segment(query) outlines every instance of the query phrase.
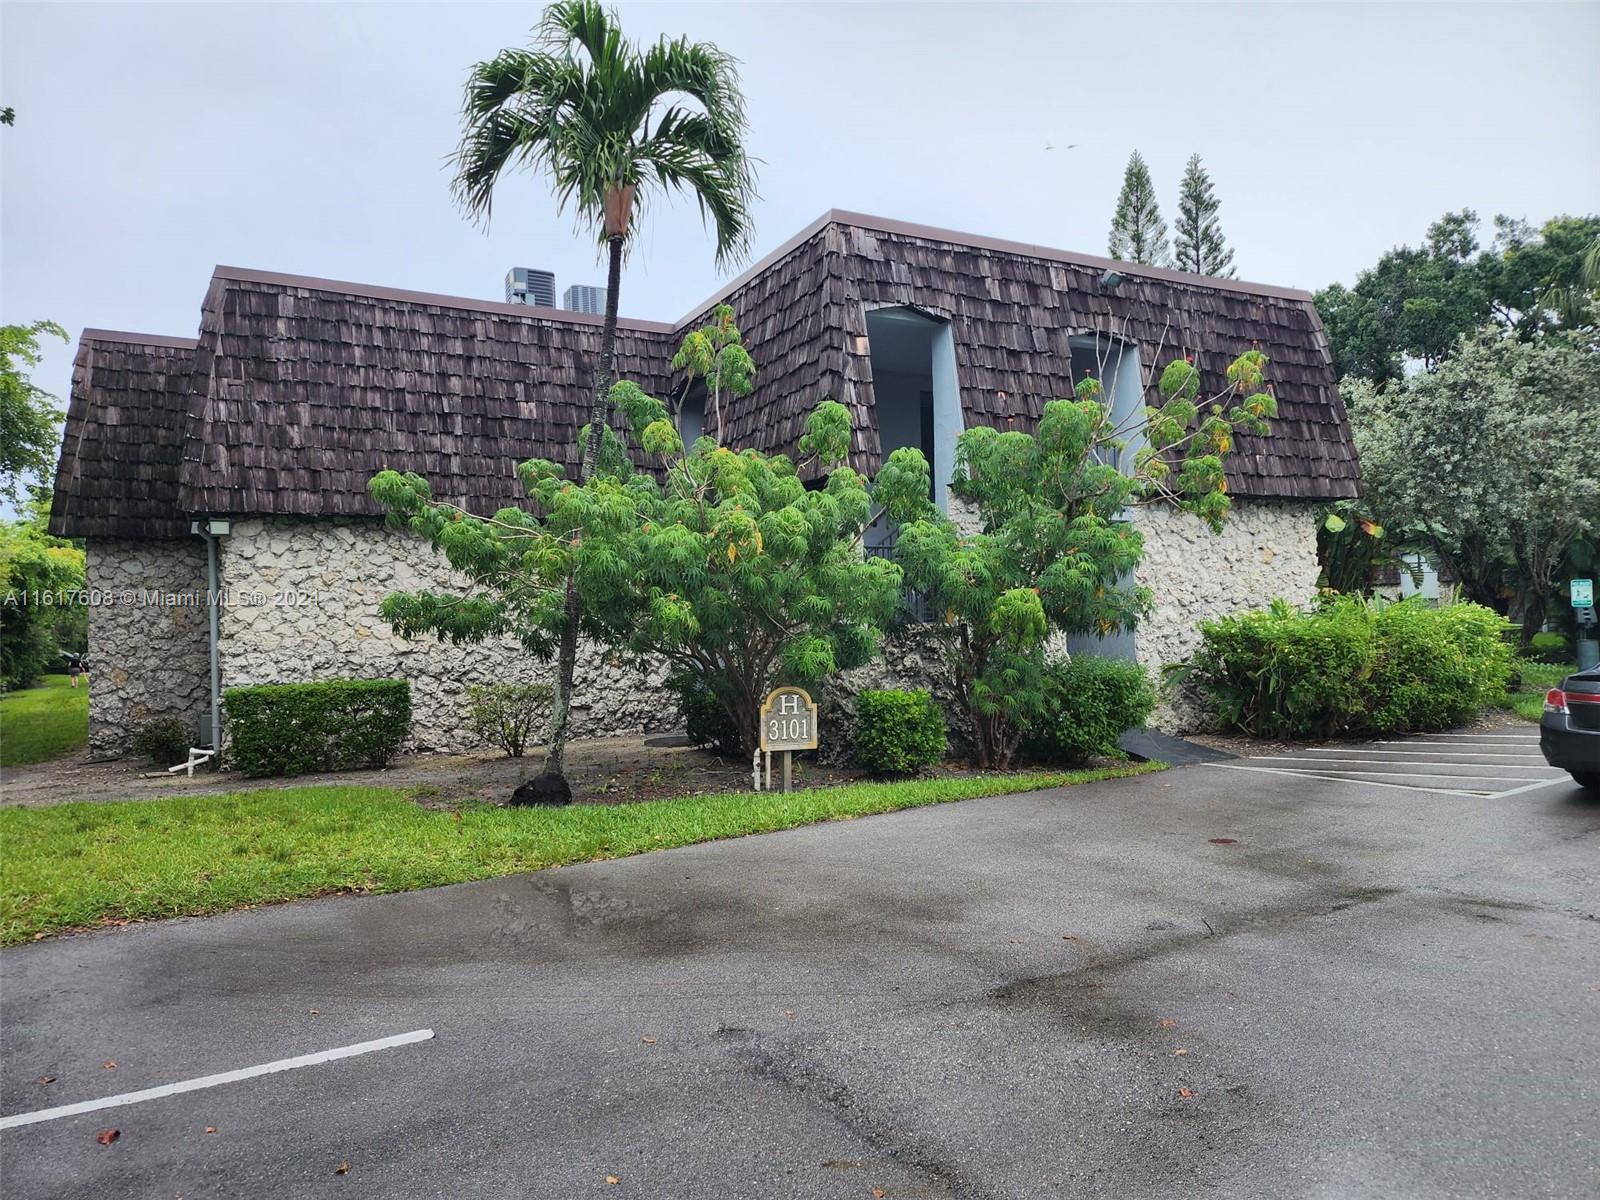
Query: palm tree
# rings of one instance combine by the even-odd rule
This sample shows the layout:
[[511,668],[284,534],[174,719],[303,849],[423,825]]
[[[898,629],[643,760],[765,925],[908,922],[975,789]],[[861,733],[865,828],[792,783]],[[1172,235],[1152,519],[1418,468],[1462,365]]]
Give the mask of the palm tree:
[[[593,370],[591,411],[581,461],[581,482],[593,475],[609,413],[607,394],[612,383],[621,267],[638,212],[649,193],[689,192],[715,231],[717,265],[742,256],[748,244],[755,171],[743,147],[747,125],[735,60],[712,45],[664,38],[648,48],[637,48],[622,35],[616,15],[594,0],[562,0],[547,7],[530,49],[508,49],[472,69],[465,90],[462,139],[453,157],[455,198],[473,218],[488,221],[495,186],[508,168],[527,168],[549,176],[561,212],[572,211],[580,225],[594,228],[609,255],[606,309],[600,353]],[[575,582],[569,577],[546,764],[535,789],[541,802],[565,803],[572,795],[563,771],[575,668],[579,605]]]

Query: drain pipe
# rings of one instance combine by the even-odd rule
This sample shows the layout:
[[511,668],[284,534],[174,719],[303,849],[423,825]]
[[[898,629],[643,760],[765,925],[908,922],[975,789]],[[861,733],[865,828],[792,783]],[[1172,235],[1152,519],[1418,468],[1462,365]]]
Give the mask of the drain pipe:
[[219,612],[221,601],[219,582],[218,538],[230,534],[230,521],[213,518],[192,523],[192,531],[205,540],[207,548],[210,682],[211,744],[209,748],[195,748],[191,750],[190,761],[176,769],[186,769],[192,777],[194,765],[213,759],[220,765],[221,729],[220,667],[219,654]]

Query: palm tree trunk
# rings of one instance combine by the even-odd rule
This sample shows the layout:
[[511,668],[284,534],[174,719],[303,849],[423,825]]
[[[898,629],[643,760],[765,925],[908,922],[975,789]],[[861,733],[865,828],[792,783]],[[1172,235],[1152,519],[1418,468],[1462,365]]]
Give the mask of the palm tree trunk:
[[[565,621],[559,645],[558,658],[542,790],[548,802],[566,803],[572,794],[564,772],[564,756],[570,728],[570,709],[574,686],[580,603],[574,576],[568,576],[565,595]],[[579,483],[587,483],[596,469],[604,427],[609,419],[608,393],[613,380],[621,264],[624,237],[614,233],[608,240],[609,257],[606,308],[600,355],[594,370],[588,435],[582,456]]]

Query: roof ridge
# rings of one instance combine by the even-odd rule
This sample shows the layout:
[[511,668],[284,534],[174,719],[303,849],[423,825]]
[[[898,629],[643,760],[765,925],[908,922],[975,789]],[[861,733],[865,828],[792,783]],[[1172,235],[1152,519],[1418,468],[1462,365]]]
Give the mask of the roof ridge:
[[105,342],[124,343],[171,348],[188,349],[198,349],[198,338],[191,338],[95,328],[84,328],[79,342],[91,340]]
[[[526,305],[398,288],[381,285],[292,274],[218,264],[213,270],[213,279],[264,283],[335,293],[426,304],[471,312],[484,312],[535,320],[553,321],[570,325],[603,326],[604,317],[568,310]],[[666,323],[619,317],[618,328],[638,332],[671,333],[676,327]]]

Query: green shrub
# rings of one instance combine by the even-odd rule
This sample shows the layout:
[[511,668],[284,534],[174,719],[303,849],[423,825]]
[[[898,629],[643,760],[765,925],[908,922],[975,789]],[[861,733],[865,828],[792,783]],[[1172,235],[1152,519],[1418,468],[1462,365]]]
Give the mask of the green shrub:
[[1431,607],[1417,597],[1398,602],[1335,595],[1313,612],[1300,612],[1279,599],[1267,611],[1241,614],[1201,624],[1204,642],[1191,665],[1225,723],[1257,735],[1298,739],[1439,729],[1468,720],[1503,692],[1511,667],[1510,649],[1500,637],[1502,620],[1490,610],[1470,603]]
[[189,748],[193,745],[191,729],[188,723],[178,718],[169,716],[154,719],[140,726],[133,735],[132,746],[137,753],[164,767],[187,761]]
[[229,689],[224,695],[229,735],[229,759],[247,775],[285,775],[386,765],[409,732],[411,708],[409,683],[402,680],[338,680],[308,683],[266,685]]
[[1137,663],[1083,654],[1046,664],[1044,685],[1045,701],[1041,715],[1031,723],[1025,748],[1030,757],[1040,761],[1080,763],[1095,755],[1119,757],[1118,737],[1125,729],[1142,727],[1155,706],[1155,692],[1148,674]]
[[535,740],[534,730],[547,716],[554,689],[550,685],[505,683],[470,687],[468,691],[468,716],[473,729],[479,738],[501,748],[511,757],[522,757],[529,742]]
[[679,712],[684,721],[686,734],[691,744],[699,748],[709,748],[723,757],[742,758],[740,730],[703,677],[683,672],[668,679],[668,687],[675,695]]
[[857,697],[857,716],[855,732],[855,755],[860,764],[878,775],[906,774],[941,761],[948,747],[943,715],[928,691],[920,690],[863,690]]
[[1527,656],[1530,660],[1552,665],[1563,665],[1575,661],[1576,655],[1570,650],[1565,635],[1557,632],[1541,632],[1532,636]]

